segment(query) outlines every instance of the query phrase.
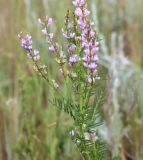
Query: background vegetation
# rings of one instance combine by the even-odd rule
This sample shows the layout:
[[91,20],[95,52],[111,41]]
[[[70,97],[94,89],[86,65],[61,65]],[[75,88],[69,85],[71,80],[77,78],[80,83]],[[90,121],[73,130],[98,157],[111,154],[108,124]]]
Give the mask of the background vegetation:
[[[48,97],[54,97],[53,91],[46,87],[46,83],[34,71],[31,64],[27,61],[18,41],[17,34],[22,30],[30,32],[33,36],[35,40],[35,45],[39,46],[43,59],[43,61],[49,65],[49,75],[51,70],[56,74],[55,65],[48,53],[48,50],[37,23],[37,19],[45,17],[45,15],[49,15],[55,19],[57,30],[57,40],[62,41],[60,29],[62,27],[66,10],[72,8],[71,0],[0,0],[0,160],[76,160],[80,159],[80,155],[71,142],[69,135],[69,131],[72,126],[72,123],[67,115],[58,110],[47,101]],[[143,75],[142,71],[143,65],[143,11],[143,0],[88,0],[92,13],[92,17],[97,25],[101,39],[101,52],[100,63],[107,69],[108,75],[106,82],[107,86],[106,90],[107,94],[102,110],[105,123],[101,129],[101,133],[107,142],[109,147],[109,153],[110,157],[115,156],[119,156],[121,160],[143,160],[143,101]]]

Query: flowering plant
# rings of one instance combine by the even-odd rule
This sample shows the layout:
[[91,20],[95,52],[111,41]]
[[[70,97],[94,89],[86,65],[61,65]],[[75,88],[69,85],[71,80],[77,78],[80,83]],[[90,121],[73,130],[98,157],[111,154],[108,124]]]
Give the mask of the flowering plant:
[[66,45],[64,44],[63,46],[56,42],[54,33],[49,31],[53,24],[52,18],[46,17],[44,21],[38,18],[38,22],[41,28],[43,34],[49,47],[49,52],[52,54],[59,66],[59,71],[63,78],[63,83],[68,86],[70,82],[72,89],[71,97],[60,95],[62,86],[55,80],[51,80],[48,76],[48,69],[45,65],[41,65],[40,58],[40,53],[37,49],[33,49],[32,42],[32,37],[29,35],[23,36],[22,31],[18,36],[21,41],[21,46],[27,52],[27,57],[33,61],[35,70],[40,73],[40,74],[48,83],[51,86],[59,93],[59,96],[54,98],[52,101],[52,103],[69,114],[74,121],[75,127],[70,131],[70,135],[73,141],[77,146],[84,160],[85,159],[102,159],[105,147],[103,142],[98,132],[98,128],[101,124],[101,120],[100,118],[98,109],[102,102],[102,93],[98,89],[97,84],[100,79],[98,70],[98,59],[99,43],[98,36],[94,28],[94,24],[89,18],[90,12],[87,7],[87,4],[85,0],[73,0],[73,5],[75,6],[75,10],[74,14],[70,18],[70,12],[68,11],[65,17],[65,27],[61,30],[63,37],[66,41]]

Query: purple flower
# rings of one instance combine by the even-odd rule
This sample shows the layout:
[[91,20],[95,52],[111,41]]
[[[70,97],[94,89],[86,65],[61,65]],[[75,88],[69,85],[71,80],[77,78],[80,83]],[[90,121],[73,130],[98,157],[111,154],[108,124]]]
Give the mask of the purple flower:
[[49,50],[51,53],[55,52],[55,49],[53,45],[51,45],[50,47],[49,45]]
[[90,74],[89,76],[88,74],[87,81],[90,83],[94,82],[93,81]]
[[73,4],[76,6],[80,6],[80,7],[84,5],[85,4],[85,0],[73,0]]
[[90,50],[91,49],[87,48],[84,50],[86,55],[90,56]]
[[82,32],[82,36],[86,36],[87,32],[88,34],[88,29],[86,28],[84,28]]
[[78,17],[82,17],[83,15],[82,9],[80,8],[76,8],[75,13]]
[[54,36],[54,34],[53,33],[49,33],[49,38],[52,40]]
[[87,45],[88,47],[92,47],[93,43],[92,41],[89,41]]
[[87,42],[83,41],[82,42],[82,48],[86,48],[87,46]]
[[97,74],[97,69],[95,69],[92,71],[94,76]]
[[84,8],[84,15],[85,17],[89,15],[90,14],[90,10],[89,12],[87,8]]
[[94,22],[90,22],[91,27],[93,27],[94,26]]
[[61,29],[63,37],[67,39],[68,37],[68,36],[65,32],[63,28]]
[[48,25],[51,25],[53,21],[53,19],[51,18],[49,18],[48,23]]
[[99,48],[96,46],[95,45],[92,49],[92,53],[94,54],[98,52]]
[[86,54],[83,58],[83,61],[88,62],[90,61],[90,57],[87,55]]
[[79,61],[79,57],[75,54],[74,54],[69,58],[69,62],[72,64],[74,64],[78,62]]
[[90,36],[93,37],[95,36],[95,33],[92,29],[90,32]]
[[92,62],[92,63],[89,64],[89,69],[93,70],[98,66],[96,64]]
[[32,50],[32,38],[28,33],[21,41],[21,45],[25,50],[30,51]]
[[86,25],[81,17],[78,21],[78,24],[81,29],[84,29]]
[[98,61],[98,57],[99,56],[95,55],[91,57],[92,61],[94,62]]
[[69,45],[67,50],[69,54],[70,53],[73,53],[75,51],[76,47],[76,45],[74,44],[70,44],[72,45]]
[[49,26],[53,23],[53,19],[47,16],[46,17],[47,26]]
[[88,63],[84,62],[83,65],[84,67],[88,68]]

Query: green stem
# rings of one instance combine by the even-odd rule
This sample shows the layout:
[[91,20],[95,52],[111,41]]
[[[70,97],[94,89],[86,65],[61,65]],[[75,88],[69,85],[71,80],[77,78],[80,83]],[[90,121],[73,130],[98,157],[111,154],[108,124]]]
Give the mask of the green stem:
[[85,104],[86,106],[89,102],[90,94],[92,90],[92,88],[90,88],[86,95],[85,100]]
[[81,114],[80,112],[81,116],[83,113],[83,103],[82,94],[80,92],[80,110]]
[[[81,88],[80,91],[81,89],[80,96],[80,113],[82,117],[83,114],[83,101],[82,90],[82,86]],[[83,124],[84,123],[80,124],[80,132],[83,139],[84,137],[84,133]],[[91,160],[90,155],[88,154],[86,154],[82,156],[85,158],[83,159],[87,160]],[[83,142],[83,146],[86,151],[86,147],[84,143]]]

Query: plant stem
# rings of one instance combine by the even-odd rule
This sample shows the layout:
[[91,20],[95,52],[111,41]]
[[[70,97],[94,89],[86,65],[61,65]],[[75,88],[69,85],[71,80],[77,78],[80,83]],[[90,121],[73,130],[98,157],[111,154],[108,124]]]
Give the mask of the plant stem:
[[92,90],[92,88],[90,88],[86,95],[85,100],[85,105],[88,105],[90,96],[90,94]]
[[[80,95],[80,113],[82,117],[83,115],[83,100],[82,91],[82,87],[79,89],[81,90]],[[83,139],[84,139],[84,133],[83,124],[84,123],[80,124],[80,132]],[[88,154],[86,154],[82,156],[85,158],[83,159],[87,160],[91,160],[90,155]],[[83,142],[83,146],[86,151],[86,149],[85,142],[84,144]]]

